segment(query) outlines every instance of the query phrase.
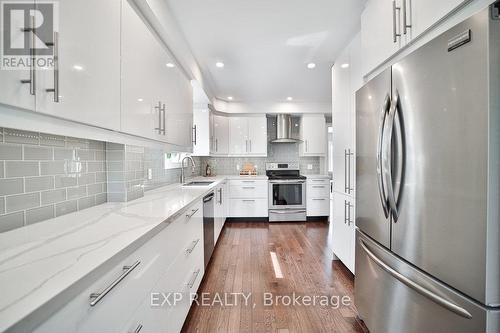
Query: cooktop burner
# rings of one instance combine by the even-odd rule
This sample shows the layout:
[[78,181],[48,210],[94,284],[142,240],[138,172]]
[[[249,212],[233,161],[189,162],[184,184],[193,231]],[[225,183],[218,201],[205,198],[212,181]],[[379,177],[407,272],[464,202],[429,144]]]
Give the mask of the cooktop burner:
[[298,163],[266,163],[266,174],[270,180],[276,180],[305,180],[307,177],[300,175],[300,172]]

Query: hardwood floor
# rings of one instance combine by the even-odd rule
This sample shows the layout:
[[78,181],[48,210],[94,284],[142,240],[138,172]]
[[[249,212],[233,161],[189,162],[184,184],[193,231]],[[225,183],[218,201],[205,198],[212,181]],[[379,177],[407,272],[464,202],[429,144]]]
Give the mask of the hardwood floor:
[[[290,223],[244,222],[227,222],[199,290],[199,303],[193,303],[182,332],[276,332],[281,333],[304,332],[365,332],[363,324],[358,320],[353,297],[353,276],[340,262],[331,260],[331,252],[328,248],[328,224],[324,222]],[[277,278],[270,252],[275,253],[283,278]],[[316,297],[316,305],[308,305],[306,296]],[[229,295],[229,302],[221,306],[218,296],[222,298]],[[250,299],[246,305],[244,296],[232,296],[228,293],[242,293]],[[293,292],[297,296],[303,296],[298,303],[293,304]],[[208,300],[203,306],[202,299]],[[278,296],[285,296],[277,301]],[[270,298],[274,302],[270,306]]]

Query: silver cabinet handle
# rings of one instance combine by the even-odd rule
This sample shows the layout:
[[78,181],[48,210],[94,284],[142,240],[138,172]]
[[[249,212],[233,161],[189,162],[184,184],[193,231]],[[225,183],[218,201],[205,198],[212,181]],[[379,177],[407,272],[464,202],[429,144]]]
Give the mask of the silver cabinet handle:
[[53,46],[54,60],[54,88],[48,89],[46,89],[46,92],[51,92],[54,94],[53,99],[54,103],[59,103],[59,49],[59,36],[58,32],[54,32],[53,35],[53,42],[51,43],[45,43],[49,46]]
[[218,152],[218,138],[216,138],[215,141],[215,151]]
[[396,2],[397,1],[393,0],[393,42],[396,43],[398,37],[401,37],[401,33],[397,31],[397,23],[396,12],[398,12],[400,16],[400,7],[398,7],[396,6]]
[[349,227],[353,221],[351,219],[351,208],[354,206],[351,204],[352,203],[348,201],[347,204],[347,214],[348,212],[347,217],[348,215],[347,219],[347,223]]
[[192,142],[195,146],[197,143],[197,125],[194,125],[193,128],[193,137]]
[[347,174],[348,170],[347,161],[347,151],[348,150],[344,149],[344,191],[347,195],[348,191],[348,185]]
[[107,287],[100,293],[91,293],[90,296],[90,306],[94,306],[100,302],[111,290],[115,287],[129,274],[141,263],[140,261],[136,261],[133,265],[129,266],[123,266],[123,270],[122,274]]
[[136,330],[130,331],[128,332],[130,333],[138,333],[142,330],[143,326],[142,324],[138,324],[138,326],[134,329]]
[[311,200],[316,201],[324,201],[327,199],[323,198],[314,198]]
[[186,253],[189,254],[191,254],[197,245],[199,243],[200,239],[196,239],[196,240],[192,242],[191,246],[187,249],[186,248]]
[[158,111],[158,127],[157,127],[154,129],[158,131],[158,134],[161,134],[162,132],[162,114],[161,101],[159,101],[157,106],[153,107],[155,108],[153,109]]
[[199,274],[201,270],[199,269],[194,272],[193,271],[193,275],[191,279],[188,283],[187,286],[191,289],[194,285]]
[[244,180],[241,182],[246,183],[255,183],[255,181],[251,180]]
[[36,64],[35,57],[35,16],[30,16],[30,26],[21,30],[24,32],[30,32],[30,57],[31,61],[30,66],[30,78],[26,80],[21,80],[21,84],[30,84],[30,95],[36,95],[36,81],[35,62]]
[[317,185],[311,187],[314,188],[325,188],[325,185],[321,185],[315,186]]
[[192,209],[191,212],[191,214],[186,214],[186,217],[189,219],[193,217],[199,209]]
[[161,111],[163,119],[162,124],[163,126],[161,130],[163,135],[165,136],[166,134],[166,104],[163,104]]
[[395,270],[387,264],[381,259],[376,256],[366,245],[361,238],[359,241],[361,247],[372,261],[373,261],[380,267],[385,271],[405,285],[410,288],[414,290],[423,296],[428,298],[437,304],[462,317],[468,319],[472,319],[472,315],[465,309],[446,299],[438,295],[424,287],[418,284]]
[[249,148],[250,146],[249,151],[252,152],[252,140],[249,140]]
[[275,214],[292,214],[303,213],[307,211],[305,210],[291,210],[287,209],[285,210],[271,210],[270,213]]
[[243,186],[242,189],[255,189],[255,186]]
[[402,0],[403,2],[402,6],[403,8],[403,32],[406,36],[407,32],[407,30],[412,28],[412,25],[410,20],[410,24],[408,24],[407,19],[407,1],[410,1],[410,15],[411,13],[411,0]]
[[344,224],[346,224],[347,218],[346,219],[347,215],[346,209],[347,207],[347,202],[348,201],[344,200]]
[[323,179],[310,179],[310,181],[317,182],[324,182],[327,180]]
[[348,149],[347,156],[348,168],[348,172],[347,176],[348,184],[347,186],[348,194],[351,194],[354,189],[352,188],[351,183],[351,158],[354,154],[351,151],[351,149]]
[[253,199],[244,199],[241,201],[246,202],[255,202],[255,200]]

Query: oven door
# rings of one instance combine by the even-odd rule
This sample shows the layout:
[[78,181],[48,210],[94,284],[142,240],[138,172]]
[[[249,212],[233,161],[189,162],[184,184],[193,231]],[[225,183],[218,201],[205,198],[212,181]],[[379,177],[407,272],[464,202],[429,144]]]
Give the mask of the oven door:
[[269,209],[304,209],[306,205],[305,181],[301,180],[270,180],[269,183]]

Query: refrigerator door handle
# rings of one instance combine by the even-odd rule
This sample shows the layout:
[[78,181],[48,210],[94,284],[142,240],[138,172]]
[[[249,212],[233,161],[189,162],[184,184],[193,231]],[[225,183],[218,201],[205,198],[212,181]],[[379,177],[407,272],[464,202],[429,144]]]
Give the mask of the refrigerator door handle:
[[399,103],[399,94],[397,89],[392,100],[387,122],[387,127],[384,131],[383,135],[382,170],[384,178],[384,184],[387,191],[389,206],[392,213],[394,222],[397,222],[399,215],[395,194],[393,182],[392,165],[392,143],[395,119]]
[[397,271],[388,265],[382,260],[375,255],[365,244],[362,239],[359,239],[360,245],[367,255],[372,260],[380,267],[385,271],[405,285],[410,288],[414,290],[423,296],[430,299],[435,303],[460,316],[467,319],[472,319],[472,315],[465,309],[446,299],[436,294],[430,290],[418,284]]
[[387,202],[387,197],[382,173],[383,167],[382,161],[383,145],[383,139],[384,127],[388,112],[390,108],[390,97],[388,93],[385,98],[380,118],[379,125],[377,144],[377,164],[376,168],[377,172],[377,181],[379,194],[385,218],[389,218],[389,210]]

